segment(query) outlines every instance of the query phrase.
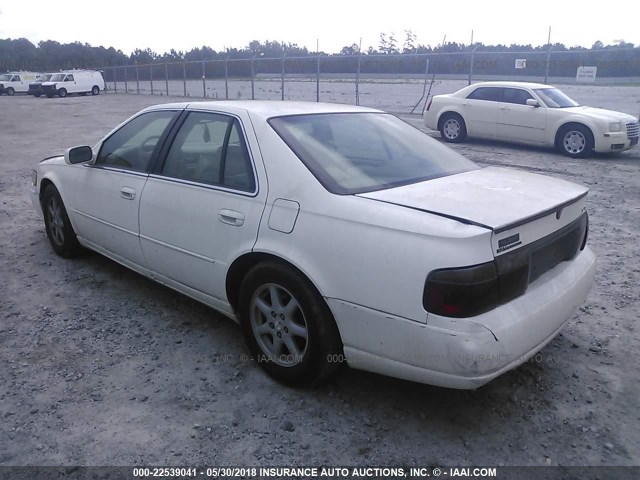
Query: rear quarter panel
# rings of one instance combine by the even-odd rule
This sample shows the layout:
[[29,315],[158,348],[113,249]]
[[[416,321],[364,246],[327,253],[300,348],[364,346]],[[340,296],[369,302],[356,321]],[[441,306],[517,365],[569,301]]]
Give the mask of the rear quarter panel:
[[[427,314],[422,305],[423,287],[428,274],[432,269],[476,264],[492,260],[491,231],[408,208],[351,195],[336,195],[327,191],[269,126],[256,127],[269,184],[269,191],[265,213],[261,222],[255,250],[276,255],[295,265],[311,280],[325,298],[335,298],[425,323]],[[300,209],[293,229],[289,234],[269,228],[268,220],[276,198],[298,202]]]

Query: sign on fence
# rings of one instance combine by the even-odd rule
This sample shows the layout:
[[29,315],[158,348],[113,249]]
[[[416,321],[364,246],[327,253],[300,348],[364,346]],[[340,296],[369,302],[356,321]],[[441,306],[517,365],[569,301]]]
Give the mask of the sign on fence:
[[526,59],[516,59],[515,62],[515,69],[525,69],[526,67]]
[[595,82],[596,78],[597,70],[597,66],[581,66],[577,68],[576,81],[579,82]]

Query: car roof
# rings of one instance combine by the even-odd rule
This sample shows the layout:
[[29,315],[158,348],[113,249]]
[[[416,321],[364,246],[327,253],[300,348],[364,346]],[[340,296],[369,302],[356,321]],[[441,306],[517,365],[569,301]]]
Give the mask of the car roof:
[[489,81],[487,82],[483,82],[475,83],[470,86],[475,87],[483,86],[492,87],[522,87],[531,89],[550,88],[554,88],[553,86],[544,84],[530,82],[510,81]]
[[280,116],[308,114],[331,113],[350,113],[381,112],[381,110],[365,107],[342,104],[314,102],[288,101],[266,100],[247,100],[243,101],[233,100],[225,101],[207,101],[174,103],[155,105],[144,110],[146,111],[170,108],[191,109],[217,111],[232,113],[239,113],[239,111],[245,111],[264,119]]

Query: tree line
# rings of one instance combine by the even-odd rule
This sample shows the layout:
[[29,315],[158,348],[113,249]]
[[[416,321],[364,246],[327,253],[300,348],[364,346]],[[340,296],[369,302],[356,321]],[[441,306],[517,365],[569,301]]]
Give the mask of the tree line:
[[[156,52],[149,48],[135,50],[128,55],[119,50],[77,42],[63,44],[52,40],[42,41],[35,45],[27,39],[0,39],[0,71],[20,70],[51,71],[76,68],[104,68],[136,65],[249,59],[255,59],[258,70],[253,73],[281,73],[281,62],[259,61],[261,59],[289,57],[285,66],[290,73],[314,73],[316,67],[314,61],[320,55],[323,73],[353,73],[358,62],[363,73],[418,73],[426,71],[426,59],[418,55],[431,54],[429,71],[444,74],[463,74],[472,69],[477,74],[507,74],[539,75],[548,67],[552,76],[572,76],[579,65],[596,65],[600,76],[640,76],[640,47],[623,41],[610,46],[597,41],[589,48],[576,46],[568,47],[560,43],[538,46],[514,44],[508,45],[461,44],[456,42],[448,42],[435,46],[418,44],[414,33],[406,29],[402,43],[394,33],[381,33],[377,48],[370,46],[363,52],[358,44],[344,46],[338,53],[315,52],[294,43],[254,40],[244,47],[218,51],[206,46],[185,51]],[[247,76],[252,73],[248,62],[235,62],[229,75]],[[527,68],[518,72],[514,72],[514,60],[524,56],[527,61]],[[207,77],[224,75],[222,67],[208,68]],[[202,71],[190,65],[187,76],[196,78]],[[385,56],[406,54],[405,59]],[[547,53],[550,49],[552,56],[547,64]],[[293,61],[306,58],[310,61]]]

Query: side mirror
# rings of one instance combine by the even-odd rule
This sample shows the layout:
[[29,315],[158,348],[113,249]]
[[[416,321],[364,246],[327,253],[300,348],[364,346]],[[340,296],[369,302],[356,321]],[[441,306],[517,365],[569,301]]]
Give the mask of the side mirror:
[[93,159],[93,155],[92,148],[89,146],[79,146],[68,149],[65,153],[65,162],[69,164],[78,164],[87,162]]
[[531,98],[526,100],[526,105],[534,107],[538,107],[540,106],[537,100]]

